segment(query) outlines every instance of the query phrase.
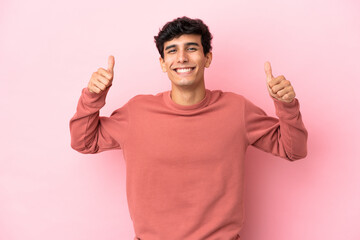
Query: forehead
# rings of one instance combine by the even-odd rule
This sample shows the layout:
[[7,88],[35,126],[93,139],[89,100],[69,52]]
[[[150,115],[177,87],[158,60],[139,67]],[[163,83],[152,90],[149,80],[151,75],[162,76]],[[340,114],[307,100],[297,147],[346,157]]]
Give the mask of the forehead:
[[165,48],[170,45],[184,45],[187,43],[191,42],[198,43],[200,47],[201,45],[202,47],[201,42],[201,35],[195,34],[184,34],[180,36],[171,40],[165,42],[164,44],[164,48]]

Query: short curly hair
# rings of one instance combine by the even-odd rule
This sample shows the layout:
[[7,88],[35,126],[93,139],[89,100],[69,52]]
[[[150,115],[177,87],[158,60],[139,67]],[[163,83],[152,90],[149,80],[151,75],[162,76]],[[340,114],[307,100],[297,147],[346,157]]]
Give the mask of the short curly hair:
[[154,36],[156,46],[158,50],[161,57],[164,58],[164,43],[173,39],[179,37],[184,34],[196,34],[201,35],[201,42],[203,47],[204,55],[205,55],[212,50],[211,41],[213,37],[209,30],[208,26],[204,24],[202,20],[198,19],[192,19],[185,16],[180,18],[177,18],[170,22],[167,22],[159,32],[157,36]]

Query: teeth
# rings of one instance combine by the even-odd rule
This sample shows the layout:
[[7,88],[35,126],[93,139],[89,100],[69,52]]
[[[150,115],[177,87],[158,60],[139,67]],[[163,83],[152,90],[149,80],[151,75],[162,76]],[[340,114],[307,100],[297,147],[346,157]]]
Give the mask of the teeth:
[[176,70],[178,71],[176,72],[183,73],[190,72],[191,70],[191,68],[180,68]]

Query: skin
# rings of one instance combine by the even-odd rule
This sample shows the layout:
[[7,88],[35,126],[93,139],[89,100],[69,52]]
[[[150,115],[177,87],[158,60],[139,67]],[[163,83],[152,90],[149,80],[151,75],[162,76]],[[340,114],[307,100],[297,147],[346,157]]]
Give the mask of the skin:
[[108,69],[100,68],[95,72],[93,73],[88,84],[88,89],[91,93],[95,93],[99,94],[106,90],[106,88],[110,87],[112,83],[113,79],[114,71],[115,60],[113,56],[109,56],[108,61]]
[[[201,42],[201,36],[193,34],[185,34],[164,43],[164,58],[160,57],[159,59],[162,70],[166,72],[171,82],[171,97],[174,102],[181,105],[192,105],[201,101],[205,97],[205,93],[204,70],[210,66],[212,58],[212,52],[208,52],[205,56]],[[192,71],[184,73],[177,72],[178,69],[185,69],[190,67]]]
[[[201,42],[201,36],[193,34],[185,34],[164,43],[164,58],[159,58],[160,64],[162,69],[168,76],[171,82],[171,97],[174,102],[181,105],[192,105],[201,101],[205,96],[205,91],[204,70],[210,66],[212,59],[212,51],[204,55],[203,48]],[[296,95],[290,82],[282,75],[275,77],[273,76],[270,62],[265,62],[264,67],[266,78],[268,91],[270,96],[281,101],[289,103],[293,101]],[[108,56],[108,69],[100,68],[92,74],[91,78],[88,84],[88,89],[90,92],[100,94],[111,86],[113,80],[115,60],[113,56]],[[191,72],[178,72],[175,70],[191,68]]]
[[271,62],[265,62],[264,67],[265,73],[266,75],[267,85],[270,96],[281,101],[289,103],[293,101],[296,95],[292,86],[289,80],[285,80],[287,79],[282,75],[275,77],[272,74],[272,69],[270,63]]

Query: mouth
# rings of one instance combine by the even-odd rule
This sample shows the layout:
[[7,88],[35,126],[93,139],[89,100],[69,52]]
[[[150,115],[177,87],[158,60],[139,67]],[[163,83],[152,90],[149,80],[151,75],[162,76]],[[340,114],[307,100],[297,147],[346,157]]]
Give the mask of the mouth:
[[196,67],[184,67],[180,68],[174,68],[173,70],[178,73],[188,73],[192,72],[195,68]]

